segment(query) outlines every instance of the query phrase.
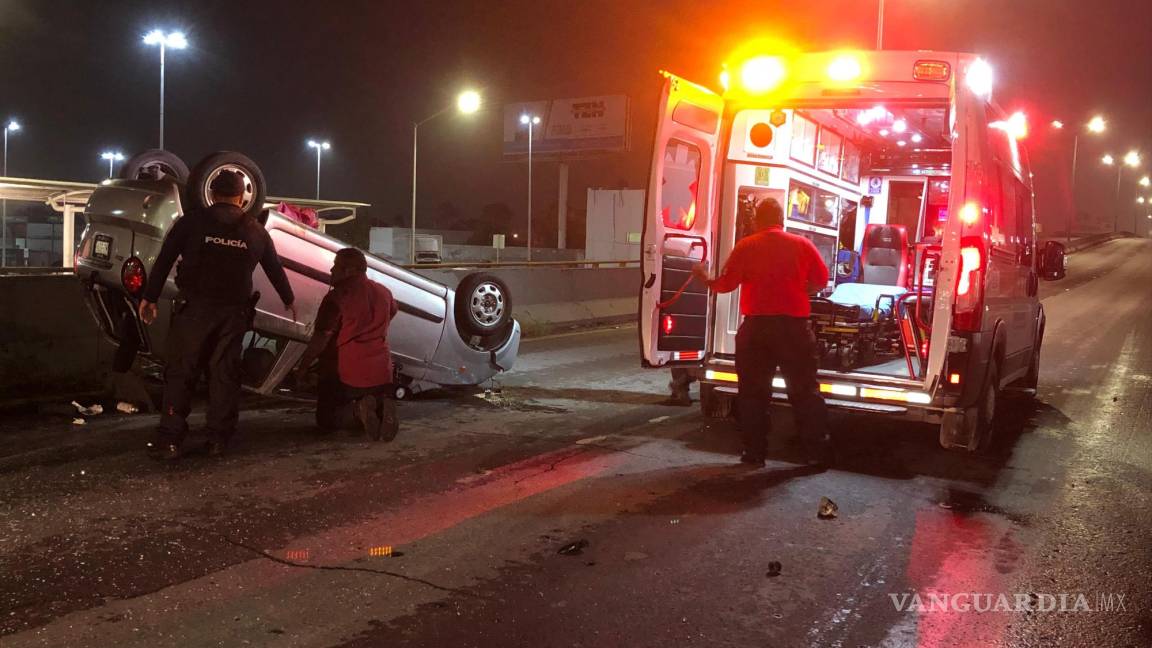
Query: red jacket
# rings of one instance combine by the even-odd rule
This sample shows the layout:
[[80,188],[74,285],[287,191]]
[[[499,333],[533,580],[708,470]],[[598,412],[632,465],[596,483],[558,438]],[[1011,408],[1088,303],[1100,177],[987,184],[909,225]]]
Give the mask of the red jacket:
[[397,312],[397,304],[388,288],[361,275],[341,281],[324,297],[318,313],[316,329],[334,332],[322,359],[322,369],[329,371],[335,370],[341,382],[352,387],[374,387],[392,383],[393,370],[387,336],[390,322]]
[[804,237],[786,232],[780,227],[770,227],[737,242],[720,275],[710,283],[710,289],[724,294],[741,287],[740,310],[744,316],[767,315],[783,315],[806,318],[810,315],[809,284],[825,285],[829,278],[828,269],[814,244]]

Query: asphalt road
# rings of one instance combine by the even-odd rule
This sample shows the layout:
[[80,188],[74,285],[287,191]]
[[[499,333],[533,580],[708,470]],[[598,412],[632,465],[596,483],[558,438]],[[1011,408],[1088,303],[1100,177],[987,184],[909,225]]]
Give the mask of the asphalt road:
[[[402,432],[391,445],[313,434],[308,410],[298,404],[252,401],[234,454],[220,461],[194,456],[173,467],[150,462],[141,452],[156,417],[102,415],[74,428],[65,414],[0,418],[0,643],[4,646],[920,646],[1152,646],[1152,478],[1152,322],[1152,241],[1125,240],[1073,255],[1068,280],[1044,285],[1048,321],[1038,405],[1014,405],[1004,418],[998,450],[989,457],[944,452],[931,428],[855,418],[836,419],[839,465],[823,474],[796,465],[785,417],[766,468],[752,471],[734,464],[738,441],[732,424],[703,419],[696,409],[661,406],[668,374],[638,368],[634,327],[528,341],[516,369],[494,394],[440,394],[401,404]],[[1028,601],[1032,607],[1063,603],[1064,611],[964,611],[961,599],[933,609],[931,595],[965,595],[970,608]],[[839,504],[837,519],[816,518],[822,495]],[[928,609],[907,609],[914,593]]]

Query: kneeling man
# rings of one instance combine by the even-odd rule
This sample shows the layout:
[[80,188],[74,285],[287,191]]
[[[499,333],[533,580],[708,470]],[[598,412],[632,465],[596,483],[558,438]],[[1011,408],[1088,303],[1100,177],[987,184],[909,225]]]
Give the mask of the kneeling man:
[[325,431],[362,428],[372,439],[391,441],[399,431],[395,403],[388,395],[394,376],[387,336],[390,322],[397,312],[397,304],[388,288],[368,278],[366,258],[362,252],[352,247],[337,252],[331,272],[332,289],[321,303],[310,343],[296,371],[299,380],[316,359],[320,360],[316,423]]

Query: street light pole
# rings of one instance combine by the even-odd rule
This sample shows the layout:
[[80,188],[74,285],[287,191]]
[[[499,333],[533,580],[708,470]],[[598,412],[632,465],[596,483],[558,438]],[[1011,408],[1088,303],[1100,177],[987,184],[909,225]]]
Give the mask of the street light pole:
[[1069,211],[1068,224],[1066,239],[1067,243],[1071,243],[1073,229],[1076,217],[1076,177],[1078,148],[1079,132],[1074,137],[1074,143],[1072,157],[1071,190],[1071,210]]
[[159,113],[159,149],[164,150],[164,109],[166,52],[167,48],[180,49],[187,47],[187,40],[183,32],[175,32],[165,33],[161,30],[153,30],[143,37],[146,45],[158,45],[160,50],[160,90]]
[[885,0],[878,0],[878,21],[877,25],[876,48],[878,50],[883,50],[883,29],[885,5]]
[[[413,122],[413,149],[412,156],[411,211],[410,256],[410,263],[414,265],[416,260],[417,196],[417,165],[418,143],[418,130],[421,125],[447,112],[450,107],[446,107],[419,121]],[[466,90],[458,95],[456,105],[457,110],[463,114],[475,114],[481,107],[481,96],[476,91]]]
[[532,262],[532,248],[533,244],[532,233],[532,188],[533,140],[534,126],[539,124],[541,120],[539,116],[522,114],[520,118],[521,123],[527,125],[528,129],[528,180],[527,225],[527,261]]
[[[1,208],[2,214],[0,217],[0,268],[6,267],[7,236],[6,207],[7,201],[3,199]],[[22,128],[19,123],[13,119],[6,124],[3,130],[3,160],[2,169],[4,178],[8,176],[8,147],[9,133],[18,131]]]
[[316,149],[316,182],[315,197],[318,201],[320,198],[320,181],[321,159],[322,152],[330,149],[331,146],[329,141],[318,142],[314,140],[309,140],[307,143],[309,147]]

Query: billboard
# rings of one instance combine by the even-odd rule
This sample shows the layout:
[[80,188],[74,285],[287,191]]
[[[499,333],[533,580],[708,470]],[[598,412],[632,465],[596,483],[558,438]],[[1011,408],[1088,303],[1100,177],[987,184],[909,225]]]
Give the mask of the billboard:
[[524,114],[539,116],[542,123],[533,126],[533,156],[542,159],[571,159],[629,150],[630,120],[628,97],[623,95],[599,96],[505,104],[503,116],[503,154],[506,159],[518,159],[528,154],[528,127],[520,122],[520,117]]

